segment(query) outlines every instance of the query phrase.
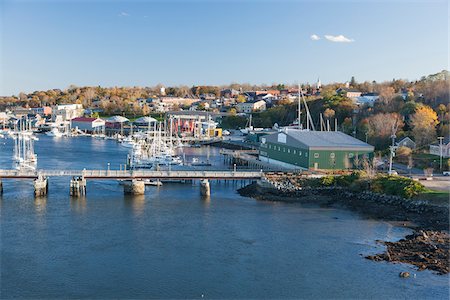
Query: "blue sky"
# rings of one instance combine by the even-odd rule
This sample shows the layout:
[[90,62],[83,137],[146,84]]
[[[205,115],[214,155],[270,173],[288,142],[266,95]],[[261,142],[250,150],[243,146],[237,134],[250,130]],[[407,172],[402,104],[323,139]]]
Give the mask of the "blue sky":
[[66,88],[71,84],[97,86],[148,86],[160,83],[167,85],[227,84],[233,82],[263,83],[268,84],[275,83],[315,82],[319,76],[323,82],[344,82],[354,75],[358,81],[371,80],[383,81],[394,78],[417,79],[424,75],[448,69],[448,1],[203,1],[24,1],[2,0],[1,5],[1,77],[0,96],[53,88]]

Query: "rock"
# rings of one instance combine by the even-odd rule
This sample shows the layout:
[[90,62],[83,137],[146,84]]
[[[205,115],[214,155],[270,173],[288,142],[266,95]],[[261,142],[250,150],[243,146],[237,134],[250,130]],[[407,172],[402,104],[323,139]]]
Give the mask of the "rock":
[[408,272],[400,272],[399,277],[403,278],[407,278],[410,277],[410,273]]

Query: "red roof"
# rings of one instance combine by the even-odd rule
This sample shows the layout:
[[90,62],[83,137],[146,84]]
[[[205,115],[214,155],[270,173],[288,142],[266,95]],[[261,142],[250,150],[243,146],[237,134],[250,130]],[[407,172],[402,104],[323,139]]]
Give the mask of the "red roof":
[[72,121],[83,122],[93,122],[98,119],[96,118],[81,117],[77,117],[77,118],[72,119]]

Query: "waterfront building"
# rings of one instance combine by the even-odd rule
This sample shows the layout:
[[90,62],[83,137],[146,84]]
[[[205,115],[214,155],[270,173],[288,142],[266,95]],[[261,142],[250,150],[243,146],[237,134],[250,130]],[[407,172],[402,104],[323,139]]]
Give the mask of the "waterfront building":
[[323,131],[309,131],[289,128],[284,128],[283,130],[261,138],[260,152],[259,157],[261,161],[271,163],[288,168],[298,168],[315,170],[320,169],[349,169],[356,168],[359,163],[364,159],[371,159],[373,156],[374,147],[366,143],[341,132]]
[[44,107],[31,108],[32,113],[35,114],[43,116],[48,116],[52,114],[52,108],[48,106],[42,106]]
[[126,118],[122,116],[116,115],[117,116],[113,116],[107,119],[106,120],[106,124],[105,124],[107,128],[113,128],[117,129],[119,128],[123,129],[123,126],[130,121]]
[[54,121],[58,120],[65,121],[69,121],[73,119],[74,118],[83,116],[84,112],[83,106],[80,104],[60,104],[52,107],[52,120]]
[[102,132],[105,127],[105,121],[99,118],[78,117],[71,120],[71,128],[76,128],[79,130],[86,132]]

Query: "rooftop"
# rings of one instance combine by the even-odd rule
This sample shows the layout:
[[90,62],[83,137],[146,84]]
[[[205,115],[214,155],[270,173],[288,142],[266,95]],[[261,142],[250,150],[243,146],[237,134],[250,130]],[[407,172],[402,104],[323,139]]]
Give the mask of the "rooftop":
[[270,135],[267,140],[271,142],[278,142],[278,134],[284,134],[288,137],[286,140],[287,144],[291,144],[294,146],[305,147],[317,149],[350,149],[373,150],[374,147],[364,142],[342,132],[336,131],[310,131],[295,129],[285,129],[285,131]]

